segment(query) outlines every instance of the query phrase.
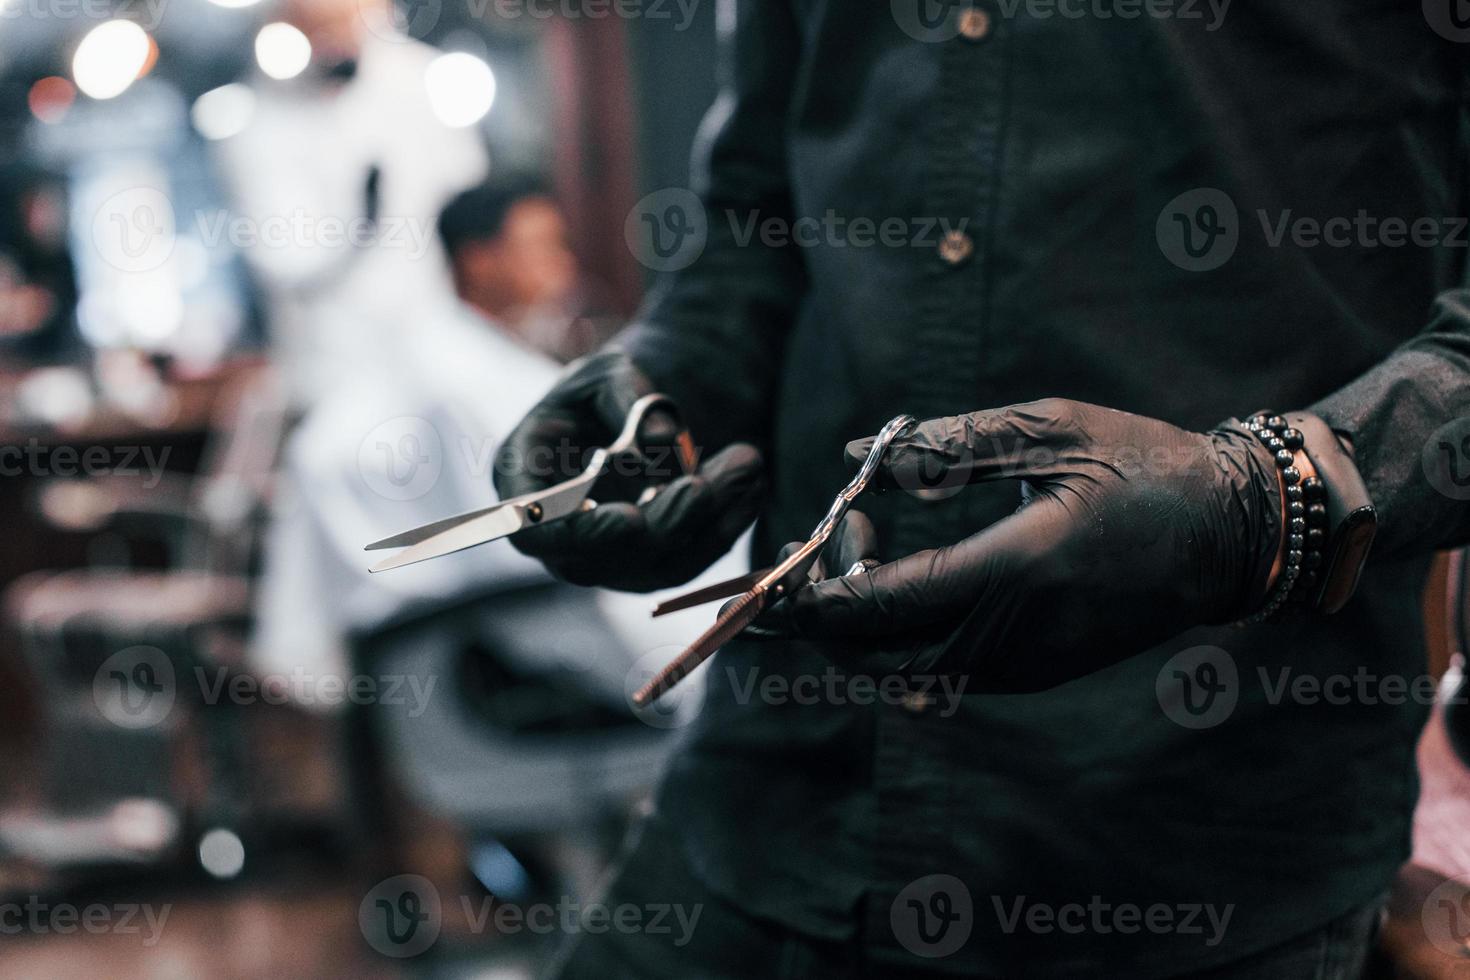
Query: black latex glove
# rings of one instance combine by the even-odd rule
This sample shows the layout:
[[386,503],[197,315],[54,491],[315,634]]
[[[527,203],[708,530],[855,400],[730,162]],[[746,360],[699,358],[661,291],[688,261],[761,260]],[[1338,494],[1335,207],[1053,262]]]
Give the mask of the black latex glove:
[[[1263,601],[1281,530],[1279,483],[1271,453],[1233,420],[1208,433],[1189,432],[1154,419],[1061,399],[1049,399],[996,410],[926,421],[892,443],[879,474],[880,485],[913,491],[1007,478],[1022,479],[1023,505],[1016,513],[952,546],[904,557],[861,575],[836,578],[803,588],[767,611],[761,627],[807,637],[873,639],[909,653],[906,665],[911,670],[970,672],[982,690],[1035,690],[1050,687],[1141,651],[1194,625],[1229,621],[1254,611]],[[867,454],[872,439],[849,443],[846,455],[855,467]]]
[[[662,472],[604,478],[593,489],[596,509],[514,534],[509,540],[521,551],[541,560],[556,576],[578,585],[597,585],[634,591],[649,591],[686,582],[723,555],[756,516],[763,490],[761,457],[753,445],[733,444],[703,462],[695,474],[680,476],[672,454],[663,454]],[[609,349],[572,364],[552,390],[511,433],[497,458],[493,480],[502,499],[537,491],[578,474],[594,448],[608,445],[618,434],[634,401],[654,390],[651,383],[622,350]],[[674,431],[658,432],[660,416],[651,416],[643,431],[648,443],[671,443]],[[653,499],[635,503],[650,486],[659,487]]]

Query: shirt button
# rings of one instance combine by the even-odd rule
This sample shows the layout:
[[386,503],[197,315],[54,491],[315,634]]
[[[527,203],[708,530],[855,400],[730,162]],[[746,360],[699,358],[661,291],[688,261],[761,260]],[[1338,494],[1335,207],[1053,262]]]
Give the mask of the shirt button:
[[990,35],[992,26],[992,19],[988,10],[980,7],[970,7],[961,12],[958,23],[960,35],[968,41],[977,42],[985,39]]
[[901,701],[903,708],[911,714],[918,715],[925,713],[932,704],[932,700],[927,693],[916,691],[909,691]]
[[943,261],[952,266],[958,266],[970,258],[974,251],[974,242],[964,231],[952,230],[945,234],[938,247],[938,254]]

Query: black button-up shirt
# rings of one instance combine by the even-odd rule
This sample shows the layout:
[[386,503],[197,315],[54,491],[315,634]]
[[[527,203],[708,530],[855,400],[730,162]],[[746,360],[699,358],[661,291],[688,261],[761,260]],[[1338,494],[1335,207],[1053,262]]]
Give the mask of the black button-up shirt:
[[[969,910],[960,948],[921,962],[997,975],[1162,975],[1245,956],[1373,899],[1407,853],[1415,736],[1426,713],[1420,597],[1429,553],[1465,538],[1468,505],[1437,461],[1440,444],[1455,478],[1466,446],[1453,420],[1470,413],[1470,317],[1464,292],[1467,32],[1406,0],[1086,0],[941,4],[927,0],[734,0],[721,7],[725,88],[708,119],[695,184],[705,212],[677,225],[697,240],[624,341],[660,386],[679,396],[706,446],[743,437],[767,448],[772,484],[755,560],[807,534],[846,477],[841,448],[899,413],[940,416],[1051,396],[1071,397],[1200,428],[1263,408],[1316,410],[1350,438],[1382,516],[1379,542],[1358,597],[1338,617],[1245,629],[1200,628],[1151,651],[1099,650],[1098,663],[1121,662],[1041,695],[869,696],[851,678],[892,672],[881,652],[740,638],[714,659],[705,704],[660,797],[700,878],[742,908],[807,934],[862,942],[876,957],[917,962],[905,910]],[[1014,509],[1018,490],[1001,485],[864,499],[888,558],[955,541]],[[753,676],[794,684],[836,669],[843,680],[813,698],[748,685]]]

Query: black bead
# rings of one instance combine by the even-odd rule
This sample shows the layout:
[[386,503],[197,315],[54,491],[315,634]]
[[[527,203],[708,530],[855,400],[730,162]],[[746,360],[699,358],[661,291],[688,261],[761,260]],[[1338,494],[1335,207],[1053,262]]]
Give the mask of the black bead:
[[1327,511],[1325,505],[1321,503],[1312,503],[1306,507],[1308,521],[1312,524],[1317,525],[1325,525],[1327,521]]
[[1322,564],[1322,554],[1318,551],[1305,552],[1303,563],[1304,567],[1308,569],[1316,569]]
[[1283,448],[1275,453],[1275,461],[1278,466],[1284,469],[1292,466],[1294,462],[1294,455],[1290,451]]
[[1300,534],[1293,534],[1289,536],[1288,544],[1288,548],[1294,550],[1302,550],[1305,546],[1306,537]]
[[1324,528],[1313,528],[1308,530],[1306,537],[1307,545],[1315,549],[1321,549],[1325,541],[1326,536]]
[[1292,501],[1288,503],[1288,514],[1293,517],[1297,517],[1304,516],[1306,508],[1303,502],[1299,501]]
[[1306,479],[1302,484],[1305,495],[1308,500],[1316,500],[1325,498],[1325,487],[1320,478],[1314,476]]
[[1301,586],[1305,589],[1310,589],[1316,586],[1319,580],[1319,573],[1316,571],[1307,571],[1300,579]]
[[1272,437],[1266,440],[1266,445],[1271,449],[1278,452],[1287,449],[1286,443],[1279,437]]
[[1281,434],[1281,438],[1287,447],[1294,450],[1301,449],[1304,444],[1304,437],[1301,431],[1293,428],[1287,428]]
[[1287,496],[1290,501],[1300,501],[1303,497],[1303,492],[1300,486],[1291,485],[1286,487]]
[[1304,552],[1298,550],[1288,551],[1286,561],[1289,566],[1295,566],[1303,564],[1304,558]]
[[1265,425],[1269,428],[1279,430],[1285,428],[1287,424],[1285,419],[1278,415],[1273,415],[1266,418]]
[[1282,471],[1282,477],[1288,485],[1295,484],[1301,481],[1302,475],[1300,471],[1294,466],[1289,466]]
[[1306,522],[1304,518],[1290,518],[1289,526],[1290,532],[1294,534],[1303,534],[1306,530]]

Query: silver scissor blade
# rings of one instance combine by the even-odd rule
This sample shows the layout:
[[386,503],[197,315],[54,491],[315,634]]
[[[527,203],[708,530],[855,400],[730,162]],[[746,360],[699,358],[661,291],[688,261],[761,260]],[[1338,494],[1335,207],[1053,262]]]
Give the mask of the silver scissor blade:
[[517,501],[506,501],[478,510],[460,514],[411,529],[377,541],[364,546],[364,550],[369,551],[407,547],[419,543],[468,521],[513,504]]
[[510,535],[526,526],[523,505],[508,503],[479,516],[464,520],[370,567],[369,572],[377,573],[453,553]]
[[584,508],[591,488],[602,471],[606,460],[605,451],[598,450],[587,470],[580,475],[543,491],[510,499],[494,507],[441,521],[397,535],[396,539],[417,540],[402,552],[371,567],[369,572],[380,572],[455,552],[513,534],[532,524],[543,524],[566,517]]

